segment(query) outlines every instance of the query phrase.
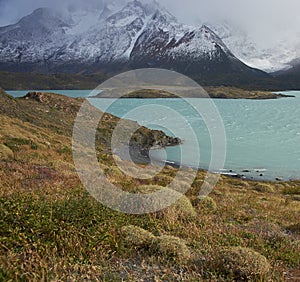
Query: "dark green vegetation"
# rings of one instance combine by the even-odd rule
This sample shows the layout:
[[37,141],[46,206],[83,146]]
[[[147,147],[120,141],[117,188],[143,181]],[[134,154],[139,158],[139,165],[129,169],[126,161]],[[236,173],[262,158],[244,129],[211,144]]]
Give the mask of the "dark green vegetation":
[[276,72],[272,74],[278,81],[283,81],[287,84],[289,85],[289,89],[299,90],[300,88],[300,60],[298,59],[297,61],[296,59],[293,65],[290,69]]
[[[206,87],[205,89],[208,93],[199,93],[199,96],[194,95],[188,96],[190,94],[185,95],[181,92],[182,96],[187,96],[188,99],[194,97],[199,98],[203,97],[206,98],[208,97],[218,99],[222,98],[223,99],[276,99],[286,97],[295,97],[282,94],[277,94],[270,92],[264,91],[246,90],[233,87]],[[121,97],[122,98],[135,98],[139,99],[154,98],[178,98],[178,96],[169,92],[161,90],[145,89],[143,90],[134,91]],[[103,95],[101,92],[98,96],[97,94],[96,97],[101,98],[117,98],[115,97],[111,97],[108,95]]]
[[91,75],[71,74],[49,74],[27,73],[18,73],[6,72],[0,71],[0,84],[3,89],[10,90],[44,90],[63,89],[67,90],[82,89],[86,90],[95,88],[109,77],[101,73]]
[[211,98],[216,98],[237,99],[274,99],[286,97],[294,97],[282,94],[277,94],[270,92],[266,91],[252,90],[246,90],[238,88],[232,87],[226,87],[222,86],[224,87],[207,87],[205,88]]
[[289,90],[300,90],[300,81],[297,75],[293,77],[287,76],[285,77],[280,75],[276,76],[277,75],[268,74],[268,76],[259,78],[251,77],[247,79],[243,78],[238,75],[233,76],[229,73],[227,78],[225,73],[221,76],[217,76],[211,75],[210,79],[205,79],[196,75],[190,77],[204,87],[209,86],[218,86],[233,87],[240,88],[248,90],[280,91]]
[[[45,74],[22,72],[6,72],[0,71],[0,84],[3,89],[10,90],[51,90],[56,89],[73,90],[82,90],[93,89],[110,77],[111,77],[118,73],[114,73],[76,74]],[[252,82],[239,82],[238,77],[236,83],[226,83],[226,78],[224,78],[220,81],[216,78],[209,81],[204,80],[195,76],[190,77],[202,86],[207,87],[208,94],[213,94],[215,91],[209,92],[216,87],[227,87],[230,89],[238,88],[248,90],[280,91],[289,90],[295,90],[300,89],[300,80],[297,75],[286,73],[278,74],[274,77],[270,76],[266,78],[258,80],[252,80]]]
[[146,90],[135,91],[129,94],[122,96],[122,98],[179,98],[174,94],[170,93],[166,91],[158,90],[144,89]]
[[[300,238],[299,227],[300,209],[299,192],[300,182],[257,183],[223,176],[209,197],[198,197],[206,172],[198,171],[196,180],[186,195],[171,207],[155,214],[139,215],[128,215],[113,211],[101,205],[86,192],[78,178],[72,161],[71,136],[74,118],[83,100],[50,94],[33,94],[21,99],[14,99],[1,91],[0,98],[0,281],[181,281],[283,281],[288,278],[292,281],[297,281],[297,273],[300,263]],[[106,114],[97,136],[98,157],[100,165],[111,182],[128,191],[153,191],[171,182],[177,172],[175,168],[167,167],[153,179],[141,180],[124,175],[116,166],[108,146],[110,135],[118,119]],[[150,136],[150,131],[144,128],[140,135]],[[183,180],[177,184],[184,186]]]
[[[51,75],[30,73],[18,73],[0,72],[0,84],[4,89],[11,90],[29,90],[27,89],[46,90],[60,89],[67,90],[94,89],[110,76],[100,74],[88,75],[56,74]],[[285,95],[278,95],[267,91],[247,90],[239,88],[222,86],[218,87],[211,87],[207,86],[205,89],[211,98],[249,99],[276,99],[274,98],[288,97]],[[151,90],[146,90],[136,91],[125,96],[122,98],[176,98],[176,95],[163,91]]]

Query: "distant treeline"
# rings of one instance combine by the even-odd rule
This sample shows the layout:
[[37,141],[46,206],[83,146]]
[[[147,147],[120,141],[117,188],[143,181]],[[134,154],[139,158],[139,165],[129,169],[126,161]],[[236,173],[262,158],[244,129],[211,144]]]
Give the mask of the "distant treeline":
[[[11,72],[0,72],[0,87],[7,90],[67,90],[72,90],[93,89],[110,77],[111,77],[115,74],[94,73],[96,74],[50,74]],[[234,78],[228,73],[228,79],[223,75],[220,77],[206,77],[206,78],[194,76],[190,77],[203,86],[221,86],[236,87],[248,90],[282,91],[283,90],[300,90],[300,75],[277,74],[276,76],[263,77],[254,79],[249,79],[245,80],[237,75]]]

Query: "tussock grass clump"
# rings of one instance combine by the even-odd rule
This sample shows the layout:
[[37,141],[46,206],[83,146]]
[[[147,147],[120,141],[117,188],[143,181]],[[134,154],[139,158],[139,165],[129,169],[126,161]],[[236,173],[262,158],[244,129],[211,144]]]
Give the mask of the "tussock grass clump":
[[[179,219],[193,219],[196,215],[195,209],[193,207],[189,199],[184,195],[176,191],[161,186],[155,185],[144,185],[137,187],[134,191],[135,193],[146,194],[154,193],[164,189],[169,193],[169,197],[179,198],[174,204],[167,208],[161,211],[157,212],[157,215],[166,219],[172,221]],[[141,203],[136,203],[139,204],[143,204]],[[164,201],[164,199],[160,200]]]
[[155,238],[155,236],[150,232],[139,227],[131,225],[127,226],[122,227],[121,232],[124,242],[127,246],[131,246],[142,249],[148,249],[152,245]]
[[129,247],[132,247],[136,249],[147,251],[151,255],[158,255],[167,260],[172,259],[176,260],[181,261],[189,259],[191,255],[190,251],[185,242],[181,239],[177,237],[165,235],[156,237],[150,232],[137,226],[130,225],[122,227],[121,232],[123,239],[124,244]]
[[177,213],[177,216],[182,219],[193,219],[196,215],[196,214],[195,210],[190,201],[186,196],[182,196],[173,206],[171,206],[169,210],[174,212]]
[[198,207],[199,208],[216,209],[217,207],[217,205],[214,199],[208,196],[200,196],[193,201],[193,205]]
[[0,160],[4,160],[11,159],[14,157],[14,154],[12,150],[8,147],[2,144],[0,144]]
[[264,183],[259,183],[254,186],[254,190],[262,193],[274,193],[274,189],[270,184]]
[[158,237],[157,238],[155,242],[155,248],[158,253],[164,256],[164,258],[169,259],[174,259],[180,261],[188,260],[191,256],[191,253],[189,249],[183,240],[177,237],[165,235]]
[[220,252],[219,257],[219,265],[217,266],[222,274],[223,274],[238,281],[256,281],[265,277],[270,270],[270,265],[266,258],[262,255],[248,248],[238,247],[233,248],[224,250]]

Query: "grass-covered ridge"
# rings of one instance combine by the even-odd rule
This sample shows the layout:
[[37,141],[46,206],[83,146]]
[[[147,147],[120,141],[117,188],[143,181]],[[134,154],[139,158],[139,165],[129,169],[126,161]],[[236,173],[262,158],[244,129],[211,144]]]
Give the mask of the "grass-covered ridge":
[[[101,205],[86,192],[78,178],[72,161],[71,138],[73,122],[82,100],[47,94],[28,97],[23,99],[13,99],[2,91],[0,97],[0,281],[164,281],[282,281],[286,280],[296,281],[300,262],[300,231],[299,227],[300,209],[299,192],[300,182],[257,183],[223,176],[215,189],[208,197],[199,197],[199,191],[204,180],[205,172],[199,171],[192,187],[182,199],[167,209],[154,214],[142,215],[128,215],[113,211]],[[170,183],[178,171],[174,168],[167,167],[153,179],[145,180],[136,179],[125,175],[117,168],[107,145],[111,131],[118,119],[107,114],[98,133],[98,158],[101,166],[110,181],[120,188],[133,192],[151,192]],[[183,180],[177,185],[186,185]]]
[[[268,91],[248,90],[232,87],[225,87],[207,87],[203,90],[200,88],[195,90],[191,88],[190,91],[183,88],[181,92],[179,87],[177,89],[182,97],[189,98],[207,98],[209,97],[213,99],[250,99],[255,100],[276,99],[288,97],[295,97],[290,95],[280,94],[276,94]],[[174,94],[170,91],[170,92],[162,90],[150,89],[145,89],[137,90],[130,92],[130,89],[127,91],[131,93],[126,94],[121,97],[123,99],[129,98],[142,99],[169,98],[179,98],[178,95]],[[97,95],[93,98],[118,98],[118,95],[110,94],[108,90],[108,93],[104,92]]]
[[281,94],[276,94],[269,91],[253,90],[246,90],[234,87],[226,87],[223,86],[219,87],[207,87],[205,88],[211,98],[240,99],[250,99],[254,100],[275,99],[287,97],[294,97],[289,95]]

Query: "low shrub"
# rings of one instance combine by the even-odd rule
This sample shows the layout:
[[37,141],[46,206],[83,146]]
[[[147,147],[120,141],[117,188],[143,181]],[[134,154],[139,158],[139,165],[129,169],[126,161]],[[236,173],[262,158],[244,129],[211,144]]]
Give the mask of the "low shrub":
[[188,248],[183,240],[177,237],[165,235],[158,237],[157,238],[155,242],[155,250],[165,258],[168,259],[172,259],[180,261],[184,261],[189,259],[191,255],[189,248]]
[[[168,193],[168,199],[158,198],[160,197],[154,197],[153,199],[149,198],[149,202],[147,204],[151,204],[154,207],[159,207],[171,198],[178,199],[175,203],[168,207],[155,213],[157,216],[172,221],[179,219],[187,220],[195,218],[196,213],[189,199],[184,195],[176,191],[161,186],[153,185],[144,185],[137,187],[134,191],[135,193],[144,194],[148,194],[157,192],[163,189]],[[137,202],[133,208],[147,209],[149,206],[142,207],[147,203]],[[125,198],[123,205],[129,204],[128,203]]]
[[218,270],[224,275],[238,281],[255,281],[263,279],[266,276],[270,269],[270,265],[266,258],[262,255],[248,248],[238,247],[227,249],[220,252],[218,260]]
[[122,227],[121,232],[124,242],[127,246],[142,249],[148,249],[153,244],[154,238],[155,238],[153,234],[139,227],[130,225]]

